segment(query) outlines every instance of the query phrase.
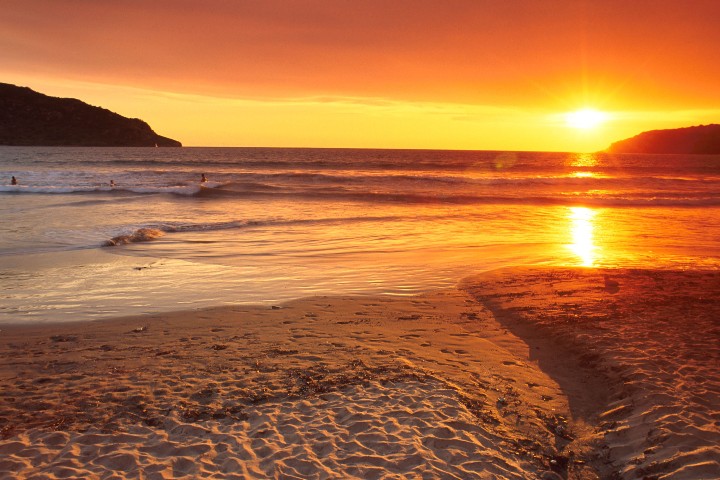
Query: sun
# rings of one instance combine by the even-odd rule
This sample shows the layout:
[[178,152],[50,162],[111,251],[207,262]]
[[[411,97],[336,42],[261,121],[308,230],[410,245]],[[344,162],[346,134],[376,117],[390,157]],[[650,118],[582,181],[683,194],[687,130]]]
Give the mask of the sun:
[[602,124],[608,119],[608,115],[606,113],[598,111],[594,109],[586,108],[565,114],[565,121],[568,126],[579,129],[591,129],[597,127]]

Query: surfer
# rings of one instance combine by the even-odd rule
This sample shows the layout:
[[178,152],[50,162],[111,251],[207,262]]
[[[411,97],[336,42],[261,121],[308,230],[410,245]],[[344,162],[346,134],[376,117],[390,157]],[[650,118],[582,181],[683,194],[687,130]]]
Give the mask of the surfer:
[[11,185],[17,185],[18,183],[15,176],[12,176],[11,181]]
[[206,183],[208,181],[204,173],[203,173],[201,177],[201,183]]

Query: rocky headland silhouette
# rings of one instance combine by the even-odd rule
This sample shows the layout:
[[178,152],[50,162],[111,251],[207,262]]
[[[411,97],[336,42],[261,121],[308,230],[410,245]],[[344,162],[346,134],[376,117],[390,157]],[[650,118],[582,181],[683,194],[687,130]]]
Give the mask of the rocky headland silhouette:
[[181,142],[156,134],[146,122],[136,118],[128,118],[103,108],[90,105],[77,99],[52,97],[37,92],[29,88],[0,82],[0,145],[27,146],[68,146],[139,147],[182,147]]
[[633,137],[614,143],[606,150],[611,153],[637,153],[660,154],[720,154],[720,124],[709,124],[682,128],[647,131]]

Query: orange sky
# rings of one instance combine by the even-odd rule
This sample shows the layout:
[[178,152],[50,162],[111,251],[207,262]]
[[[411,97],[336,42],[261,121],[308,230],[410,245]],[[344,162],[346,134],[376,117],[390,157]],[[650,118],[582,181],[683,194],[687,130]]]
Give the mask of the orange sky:
[[[50,95],[75,97],[148,122],[159,132],[190,145],[319,146],[589,151],[604,148],[608,143],[650,129],[720,122],[720,67],[717,50],[720,45],[720,1],[714,0],[443,0],[350,0],[152,0],[2,0],[0,11],[0,81],[27,86]],[[562,113],[589,106],[609,113],[608,122],[594,129],[580,130],[566,126]]]

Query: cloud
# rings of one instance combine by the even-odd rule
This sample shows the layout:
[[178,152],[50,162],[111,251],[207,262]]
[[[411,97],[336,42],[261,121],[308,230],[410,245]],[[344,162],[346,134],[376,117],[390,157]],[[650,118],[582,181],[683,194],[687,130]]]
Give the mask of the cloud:
[[188,93],[265,98],[275,96],[343,96],[394,98],[407,101],[547,105],[552,95],[538,95],[535,83],[554,93],[567,83],[577,91],[594,78],[606,78],[605,84],[624,84],[623,98],[642,97],[651,82],[658,94],[655,102],[691,101],[699,105],[701,93],[720,103],[720,93],[705,92],[709,80],[720,77],[720,65],[714,59],[720,35],[713,19],[720,17],[720,3],[698,0],[688,9],[671,0],[624,2],[613,0],[601,2],[507,0],[503,2],[491,0],[397,0],[393,1],[249,0],[118,0],[114,1],[82,0],[4,0],[0,15],[0,71],[35,72],[77,80],[104,82]]
[[[647,129],[710,121],[720,108],[720,62],[715,61],[720,40],[720,1],[694,0],[691,6],[675,0],[607,0],[600,2],[513,0],[394,0],[261,0],[3,0],[0,10],[0,81],[15,81],[45,93],[72,96],[146,120],[187,144],[258,145],[305,145],[577,150],[601,149],[605,143]],[[614,112],[614,120],[595,132],[577,132],[572,139],[553,115],[585,107]]]

